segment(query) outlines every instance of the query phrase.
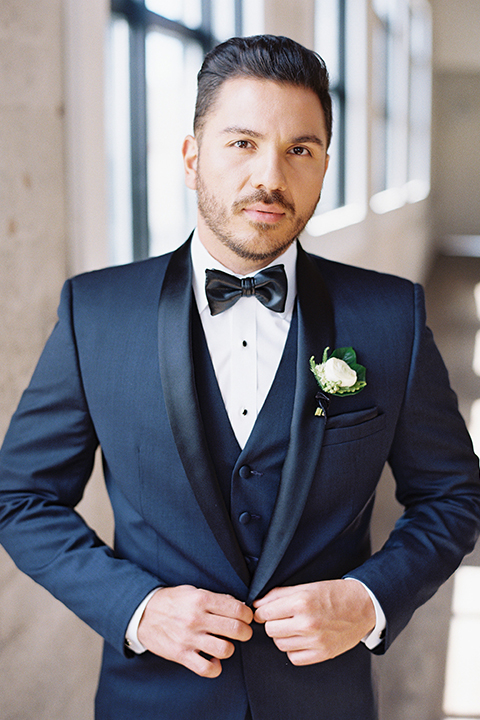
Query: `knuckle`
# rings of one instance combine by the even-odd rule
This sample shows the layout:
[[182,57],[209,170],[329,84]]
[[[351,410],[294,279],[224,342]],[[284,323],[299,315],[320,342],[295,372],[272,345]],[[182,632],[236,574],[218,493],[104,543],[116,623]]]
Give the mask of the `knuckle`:
[[236,638],[240,636],[242,634],[242,630],[243,624],[241,621],[237,620],[232,620],[229,622],[229,626],[228,630],[232,638]]
[[319,624],[317,618],[311,615],[306,615],[303,620],[302,625],[303,632],[309,634],[315,633],[315,634],[319,632]]
[[237,600],[233,600],[231,611],[232,617],[236,620],[242,622],[247,622],[250,617],[253,616],[251,609],[246,606]]
[[307,614],[309,610],[309,599],[305,594],[301,594],[295,601],[295,610],[300,614]]
[[208,604],[209,597],[207,591],[200,589],[196,589],[194,594],[195,602],[196,607],[201,610],[205,610]]
[[197,630],[199,625],[200,613],[193,610],[185,616],[184,623],[184,629],[187,633],[191,633]]

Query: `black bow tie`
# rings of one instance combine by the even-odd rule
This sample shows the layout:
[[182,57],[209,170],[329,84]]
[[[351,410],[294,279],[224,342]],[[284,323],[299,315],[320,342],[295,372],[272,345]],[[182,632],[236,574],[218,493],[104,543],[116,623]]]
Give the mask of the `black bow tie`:
[[283,265],[277,265],[259,272],[253,277],[239,278],[218,270],[206,270],[206,294],[211,314],[215,315],[220,313],[234,305],[241,296],[254,296],[266,307],[276,312],[284,312],[287,292],[287,279]]

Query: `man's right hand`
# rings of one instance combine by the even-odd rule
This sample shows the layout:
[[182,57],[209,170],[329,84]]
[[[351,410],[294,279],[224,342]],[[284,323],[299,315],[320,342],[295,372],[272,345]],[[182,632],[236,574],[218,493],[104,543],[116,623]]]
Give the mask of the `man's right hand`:
[[140,642],[152,653],[185,666],[200,676],[214,678],[222,672],[221,661],[231,657],[234,651],[234,646],[231,640],[248,641],[252,635],[250,624],[253,618],[252,610],[234,597],[184,585],[184,586],[160,588],[148,602],[138,627],[137,636]]

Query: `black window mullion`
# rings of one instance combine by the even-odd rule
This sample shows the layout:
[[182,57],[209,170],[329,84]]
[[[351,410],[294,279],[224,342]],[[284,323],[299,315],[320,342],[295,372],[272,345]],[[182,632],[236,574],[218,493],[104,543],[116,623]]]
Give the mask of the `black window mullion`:
[[339,0],[338,11],[339,9],[339,35],[338,39],[339,47],[339,76],[338,85],[336,89],[339,108],[337,124],[340,141],[338,148],[339,156],[338,169],[338,205],[343,206],[346,201],[346,0]]
[[146,51],[145,47],[146,29],[144,25],[131,22],[129,35],[130,43],[130,111],[131,133],[131,170],[132,204],[133,255],[135,260],[146,258],[149,253],[148,193],[147,166],[147,122]]
[[235,33],[238,37],[243,35],[243,0],[235,0]]

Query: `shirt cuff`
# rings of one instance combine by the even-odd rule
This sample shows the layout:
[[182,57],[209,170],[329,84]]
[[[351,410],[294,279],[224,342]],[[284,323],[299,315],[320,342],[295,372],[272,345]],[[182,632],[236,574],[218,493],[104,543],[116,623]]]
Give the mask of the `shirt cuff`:
[[344,579],[354,580],[362,585],[369,595],[373,603],[376,615],[376,624],[373,630],[364,637],[362,641],[369,650],[372,650],[380,644],[384,638],[386,626],[386,618],[380,604],[375,596],[365,584],[356,578],[346,576]]
[[142,654],[147,650],[138,639],[137,634],[139,624],[147,604],[151,598],[161,587],[157,587],[149,593],[137,608],[128,624],[125,636],[125,643],[129,650],[133,651],[136,654]]

